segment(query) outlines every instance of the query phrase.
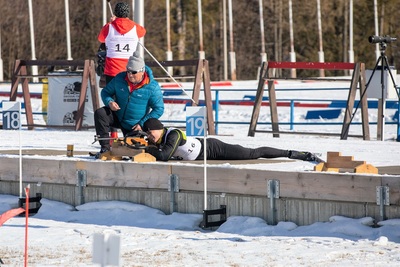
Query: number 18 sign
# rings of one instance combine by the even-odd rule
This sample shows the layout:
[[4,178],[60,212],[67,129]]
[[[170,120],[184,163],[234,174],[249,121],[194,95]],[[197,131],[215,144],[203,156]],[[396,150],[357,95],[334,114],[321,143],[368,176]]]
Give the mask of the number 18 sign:
[[3,111],[2,114],[3,125],[3,129],[11,129],[15,130],[20,128],[21,103],[20,102],[10,101],[3,101],[2,104]]
[[199,107],[195,106],[193,107],[187,107],[186,110],[186,135],[189,136],[205,136],[206,124],[206,107]]

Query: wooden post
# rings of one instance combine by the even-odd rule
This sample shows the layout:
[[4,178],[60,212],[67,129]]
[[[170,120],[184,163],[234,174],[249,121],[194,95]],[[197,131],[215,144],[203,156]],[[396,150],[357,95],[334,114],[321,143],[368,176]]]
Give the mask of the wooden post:
[[82,76],[81,89],[78,105],[77,114],[77,118],[75,126],[75,130],[81,130],[82,126],[84,114],[85,103],[87,94],[87,90],[88,80],[89,80],[92,102],[93,109],[94,111],[98,109],[100,105],[99,104],[98,90],[96,81],[94,60],[85,60],[83,74]]
[[352,112],[354,107],[355,99],[357,88],[357,84],[360,83],[360,102],[362,110],[363,140],[370,140],[368,114],[368,106],[366,90],[365,85],[365,65],[360,63],[356,63],[354,69],[349,93],[346,108],[342,129],[341,136],[341,140],[346,140],[348,136],[349,132],[350,125],[352,118]]
[[[260,110],[265,89],[265,77],[268,77],[270,75],[267,75],[269,70],[267,66],[269,66],[264,62],[263,62],[260,75],[255,101],[253,108],[253,112],[251,120],[249,129],[248,136],[254,136],[255,134],[257,121],[258,121]],[[277,111],[277,104],[275,87],[274,80],[268,78],[268,94],[270,106],[271,120],[272,125],[273,137],[279,137],[279,125]]]
[[369,122],[368,111],[368,105],[366,82],[365,65],[364,63],[360,63],[360,71],[359,82],[360,94],[361,100],[360,98],[361,103],[362,123],[363,139],[366,140],[370,140]]
[[81,84],[81,88],[79,98],[77,110],[77,116],[75,122],[75,130],[80,130],[82,126],[83,120],[85,103],[87,92],[87,88],[89,73],[89,60],[85,60],[82,78]]
[[201,83],[203,82],[205,102],[206,106],[207,113],[207,117],[208,133],[211,135],[215,135],[215,130],[213,114],[212,99],[210,85],[210,77],[209,73],[208,60],[201,59],[198,61],[192,97],[192,99],[196,102],[191,104],[197,106],[198,106],[199,100],[200,91]]
[[100,106],[99,93],[96,79],[95,64],[93,60],[90,60],[89,72],[89,76],[90,80],[89,79],[90,84],[92,99],[93,110],[96,111]]
[[259,116],[261,105],[265,88],[265,82],[264,73],[266,73],[267,69],[267,63],[263,61],[260,71],[258,84],[253,110],[251,119],[248,134],[248,136],[254,137]]
[[213,113],[213,104],[211,92],[210,78],[209,69],[209,64],[207,60],[203,60],[203,80],[204,92],[206,107],[207,116],[208,130],[208,134],[211,135],[216,135],[215,131]]
[[270,108],[271,120],[273,133],[273,137],[279,137],[279,125],[277,107],[277,103],[275,87],[274,80],[268,80],[268,89],[269,95],[268,93],[269,98]]

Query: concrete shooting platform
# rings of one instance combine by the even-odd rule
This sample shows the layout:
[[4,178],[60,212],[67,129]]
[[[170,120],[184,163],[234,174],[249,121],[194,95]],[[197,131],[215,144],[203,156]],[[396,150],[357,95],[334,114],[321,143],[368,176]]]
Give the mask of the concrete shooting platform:
[[[248,216],[261,217],[272,225],[280,221],[290,221],[300,225],[308,225],[316,222],[329,221],[330,216],[339,215],[353,218],[372,217],[377,221],[400,217],[400,166],[377,166],[379,174],[347,173],[308,171],[273,171],[239,167],[243,164],[274,164],[293,161],[289,159],[259,159],[240,161],[207,161],[207,192],[208,209],[219,209],[222,204],[226,206],[227,216]],[[77,206],[88,202],[114,200],[131,202],[146,205],[160,210],[167,214],[174,212],[200,214],[204,212],[204,170],[203,161],[191,161],[184,164],[180,161],[142,163],[127,161],[102,161],[91,158],[88,151],[74,151],[74,157],[68,158],[65,150],[24,150],[22,164],[23,186],[31,185],[31,196],[40,193],[45,198]],[[18,150],[1,150],[0,155],[0,194],[20,195],[20,183]]]

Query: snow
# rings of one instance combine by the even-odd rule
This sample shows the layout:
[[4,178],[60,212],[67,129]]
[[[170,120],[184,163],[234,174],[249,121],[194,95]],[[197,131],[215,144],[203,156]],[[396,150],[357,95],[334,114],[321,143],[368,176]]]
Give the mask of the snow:
[[[150,207],[121,201],[107,201],[88,203],[76,207],[43,198],[41,207],[36,215],[29,217],[28,240],[28,266],[99,266],[92,262],[93,237],[95,233],[120,237],[120,266],[396,266],[400,265],[400,218],[377,222],[369,217],[353,219],[340,216],[332,216],[328,222],[319,222],[306,226],[299,226],[291,222],[280,222],[276,225],[268,225],[265,220],[255,217],[233,216],[217,229],[203,229],[199,227],[203,214],[166,214]],[[400,142],[396,142],[397,125],[385,125],[385,141],[376,140],[376,127],[371,126],[371,141],[354,138],[340,141],[338,137],[294,135],[283,135],[279,138],[273,138],[271,134],[257,133],[255,137],[247,137],[248,125],[220,125],[218,138],[224,141],[254,147],[263,145],[286,149],[306,150],[319,153],[324,160],[328,151],[339,151],[345,156],[354,156],[354,160],[363,160],[375,166],[398,166],[400,162]],[[21,149],[52,149],[66,151],[67,144],[74,144],[74,151],[98,151],[98,143],[93,144],[94,130],[72,131],[38,128],[32,131],[25,129],[21,131]],[[0,227],[0,257],[6,266],[22,266],[24,262],[25,217],[16,217],[9,220]],[[295,160],[275,163],[235,165],[221,164],[221,167],[262,169],[288,171],[310,171],[314,164]],[[220,120],[249,121],[253,107],[231,106],[221,106]],[[0,150],[19,149],[19,131],[1,130]],[[167,105],[163,120],[184,120],[183,105]],[[17,206],[18,196],[4,195],[0,196],[0,214]],[[310,99],[315,92],[300,91],[278,92],[278,98]],[[346,99],[347,93],[325,91],[320,99]],[[340,125],[317,125],[312,131],[340,132]],[[249,92],[221,93],[220,99],[237,98]],[[297,88],[301,86],[308,88],[313,86],[324,87],[328,85],[292,84],[288,82],[281,87]],[[279,108],[280,121],[289,118],[289,108]],[[76,153],[73,158],[58,156],[65,160],[94,160]],[[41,111],[41,100],[32,99],[33,111]],[[296,109],[296,118],[304,118],[304,110]],[[310,127],[296,125],[295,130],[310,130]],[[350,127],[351,132],[360,134],[360,127]],[[266,108],[262,113],[267,122],[269,114]],[[376,114],[371,110],[370,120],[376,120]],[[45,157],[36,154],[28,157]],[[36,120],[44,120],[39,115]]]
[[[201,229],[198,226],[202,218],[202,214],[183,214],[175,213],[168,215],[149,207],[132,203],[113,201],[89,203],[75,207],[43,198],[41,202],[42,206],[36,215],[29,217],[28,244],[28,261],[30,266],[96,266],[92,261],[93,234],[111,235],[120,237],[120,266],[307,266],[398,266],[400,262],[400,218],[380,222],[378,228],[372,228],[373,218],[354,219],[337,216],[332,216],[329,222],[318,222],[308,226],[298,226],[290,222],[279,222],[276,226],[268,225],[263,219],[252,217],[229,217],[227,221],[215,231]],[[22,266],[23,261],[25,217],[15,217],[6,222],[0,229],[0,256],[7,266]],[[0,213],[12,208],[18,200],[16,196],[0,195]]]

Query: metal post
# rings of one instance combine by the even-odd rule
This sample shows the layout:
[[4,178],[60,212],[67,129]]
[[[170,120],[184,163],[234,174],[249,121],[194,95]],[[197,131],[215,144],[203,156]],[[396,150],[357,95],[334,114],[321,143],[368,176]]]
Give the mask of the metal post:
[[202,1],[200,0],[198,0],[198,18],[199,36],[199,59],[205,59],[205,53],[203,45],[203,37],[202,20],[202,6],[201,8]]
[[278,198],[279,198],[279,180],[268,180],[267,195],[267,196],[270,200],[270,218],[269,223],[272,225],[276,225],[276,211],[277,211],[276,207],[276,203],[275,199]]
[[103,10],[102,8],[103,16],[103,21],[102,26],[104,26],[107,22],[107,1],[105,0],[103,0]]
[[[294,49],[294,40],[293,27],[292,2],[293,1],[289,0],[289,27],[290,45],[290,61],[292,62],[296,62],[296,55]],[[291,69],[291,78],[296,78],[297,76],[296,69],[292,68],[294,69]]]
[[[375,35],[378,36],[379,36],[378,23],[378,13],[377,0],[374,0],[374,19],[375,31]],[[379,45],[380,44],[376,43],[376,51],[375,49],[376,55],[376,59],[378,60],[380,56],[380,52]]]
[[290,105],[290,130],[293,130],[294,128],[294,100],[291,100]]
[[228,2],[228,6],[229,24],[229,28],[230,46],[230,50],[229,54],[230,62],[230,66],[231,80],[236,80],[236,56],[234,50],[234,41],[233,36],[234,38],[233,29],[233,17],[232,4],[232,0],[229,0]]
[[223,0],[223,45],[224,71],[224,80],[227,80],[228,78],[228,70],[227,65],[228,67],[227,50],[227,29],[226,12],[227,14],[226,7],[226,1],[228,0]]
[[3,63],[1,51],[1,26],[0,28],[0,81],[1,83],[4,79],[4,76]]
[[[397,115],[397,137],[396,141],[399,142],[400,142],[400,96],[399,98],[398,104]],[[400,95],[400,92],[399,93]]]
[[[166,0],[166,21],[167,31],[166,29],[167,37],[167,52],[166,50],[167,61],[172,61],[173,57],[173,54],[171,50],[171,46],[170,21],[170,0]],[[169,75],[173,75],[173,67],[167,67]]]
[[218,129],[219,113],[219,90],[216,90],[215,95],[215,132],[217,136],[218,134]]
[[77,170],[76,173],[76,177],[77,181],[76,186],[78,187],[78,191],[77,198],[78,205],[81,205],[85,203],[84,191],[84,187],[86,187],[87,183],[87,171],[85,170]]
[[350,1],[349,4],[349,61],[350,63],[354,63],[353,37],[353,0],[348,0]]
[[[349,52],[348,50],[349,56],[349,61],[350,63],[354,63],[354,57],[353,38],[353,0],[349,0]],[[352,75],[353,73],[352,69],[351,71],[350,69],[349,74]]]
[[[321,13],[320,0],[317,0],[317,10],[318,16],[317,14],[318,20],[318,24],[319,42],[319,53],[318,51],[319,57],[319,62],[324,62],[323,42],[322,31]],[[325,77],[325,70],[323,69],[319,69],[320,77]]]
[[170,213],[172,214],[176,209],[175,192],[179,192],[179,178],[177,175],[173,174],[171,174],[169,178],[169,189],[168,189],[170,192]]
[[377,205],[379,205],[380,211],[380,219],[382,220],[386,220],[385,209],[385,204],[386,206],[390,205],[389,192],[389,187],[387,186],[377,186],[376,189],[376,195]]
[[[31,46],[32,60],[36,60],[35,48],[35,44],[34,27],[33,17],[32,0],[28,0],[29,15],[30,27]],[[32,68],[32,75],[38,75],[38,67],[37,65],[33,65]],[[34,82],[38,82],[38,78],[34,76],[33,81]]]
[[261,63],[265,62],[267,61],[267,57],[265,49],[265,38],[264,27],[263,10],[263,0],[259,0],[259,9],[260,25],[261,43]]
[[[144,27],[145,26],[144,22],[144,0],[132,0],[133,11],[133,20],[139,24]],[[138,46],[137,48],[139,51],[142,58],[144,58],[144,52],[142,48],[142,47]],[[144,46],[145,42],[145,37],[141,37],[139,41],[142,45],[143,46]]]
[[379,204],[380,208],[380,214],[381,220],[384,220],[385,216],[384,201],[383,202],[384,196],[384,192],[383,187],[380,187],[379,189],[380,205]]
[[71,44],[70,31],[69,14],[69,0],[65,0],[65,9],[66,27],[66,31],[67,49],[67,60],[72,60],[71,51]]

